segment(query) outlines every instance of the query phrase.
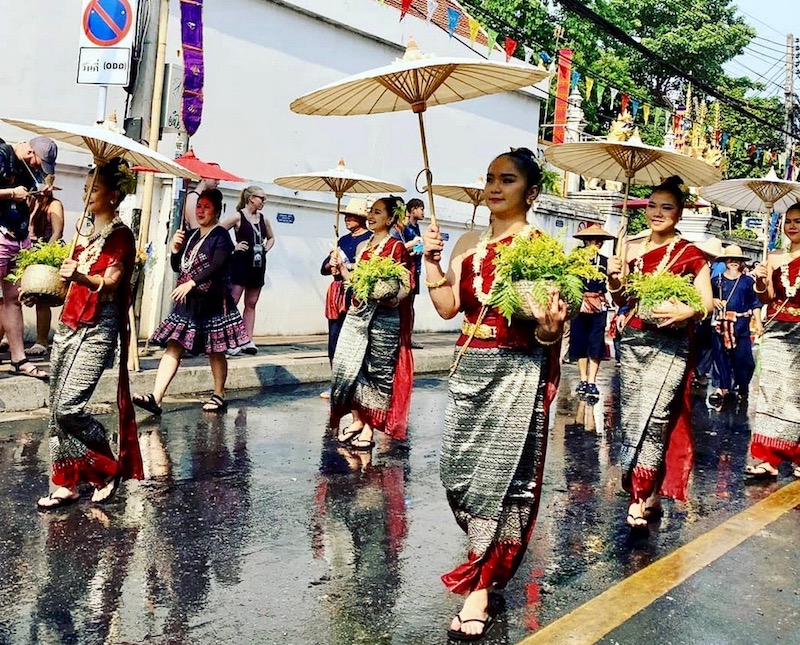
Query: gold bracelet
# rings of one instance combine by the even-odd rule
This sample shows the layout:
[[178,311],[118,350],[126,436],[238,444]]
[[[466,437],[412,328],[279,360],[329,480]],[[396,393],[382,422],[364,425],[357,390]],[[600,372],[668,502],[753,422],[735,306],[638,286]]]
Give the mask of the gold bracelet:
[[105,280],[101,275],[100,277],[100,281],[95,289],[91,289],[92,292],[97,293],[98,293],[104,288],[105,284]]
[[550,341],[546,341],[541,339],[538,332],[540,328],[537,326],[534,332],[534,336],[538,343],[544,346],[549,346],[554,345],[560,341],[563,335],[563,332],[554,339]]
[[764,289],[760,290],[756,288],[755,284],[754,283],[753,291],[758,294],[762,294],[767,292],[767,286],[765,283]]
[[430,282],[425,279],[425,286],[430,289],[434,289],[443,286],[447,281],[447,277],[445,274],[441,279],[434,282]]

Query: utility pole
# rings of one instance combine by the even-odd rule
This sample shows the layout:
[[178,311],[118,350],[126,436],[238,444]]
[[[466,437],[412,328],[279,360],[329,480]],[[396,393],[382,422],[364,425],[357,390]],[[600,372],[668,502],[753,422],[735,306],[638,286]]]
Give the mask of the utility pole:
[[793,133],[794,87],[795,51],[793,34],[789,33],[786,40],[786,54],[785,83],[784,87],[785,93],[786,129],[785,144],[787,159],[791,160],[791,156],[793,151],[793,138],[790,133]]

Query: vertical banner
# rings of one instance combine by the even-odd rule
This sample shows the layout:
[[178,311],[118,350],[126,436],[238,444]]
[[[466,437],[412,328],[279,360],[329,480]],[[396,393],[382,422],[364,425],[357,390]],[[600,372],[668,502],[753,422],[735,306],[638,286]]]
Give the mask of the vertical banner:
[[565,140],[565,128],[572,73],[572,58],[573,54],[572,50],[566,49],[561,49],[558,54],[556,95],[555,101],[553,137],[553,144],[563,143]]
[[203,43],[202,0],[180,0],[182,49],[184,62],[184,83],[182,107],[182,114],[184,125],[189,136],[194,135],[198,129],[202,120],[204,76]]

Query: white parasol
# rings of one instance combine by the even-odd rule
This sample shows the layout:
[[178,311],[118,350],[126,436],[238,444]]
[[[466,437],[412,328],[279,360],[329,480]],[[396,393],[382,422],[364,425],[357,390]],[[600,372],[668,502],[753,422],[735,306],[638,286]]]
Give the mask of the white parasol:
[[337,198],[336,216],[334,229],[337,242],[339,235],[339,214],[341,206],[341,199],[345,193],[365,193],[406,192],[402,186],[364,175],[358,174],[347,168],[343,159],[338,164],[336,168],[323,171],[299,174],[279,177],[272,181],[280,186],[296,190],[319,192],[333,192]]
[[[717,204],[740,210],[756,212],[765,212],[770,216],[774,212],[784,213],[792,205],[800,200],[800,183],[778,178],[773,168],[764,178],[746,178],[725,180],[706,187],[700,191],[703,197]],[[769,216],[765,221],[763,256],[766,260],[769,241]]]
[[410,39],[404,57],[387,66],[352,76],[300,97],[291,103],[290,108],[300,114],[328,116],[364,115],[409,110],[417,113],[425,168],[419,174],[425,174],[431,220],[436,225],[435,209],[431,190],[432,180],[424,124],[423,113],[430,106],[441,105],[520,88],[535,84],[547,77],[548,71],[523,64],[514,64],[483,60],[430,56],[422,55],[413,39]]
[[457,201],[474,205],[471,221],[469,228],[474,230],[474,222],[478,206],[484,203],[485,180],[481,177],[475,183],[455,184],[435,184],[430,187],[434,194]]

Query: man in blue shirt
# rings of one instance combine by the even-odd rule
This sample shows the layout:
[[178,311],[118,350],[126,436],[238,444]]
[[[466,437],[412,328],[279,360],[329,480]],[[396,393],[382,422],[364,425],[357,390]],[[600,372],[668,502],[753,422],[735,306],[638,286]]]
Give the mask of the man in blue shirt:
[[[391,236],[404,242],[406,248],[414,260],[415,265],[415,284],[413,292],[410,296],[411,300],[412,316],[414,311],[414,300],[420,289],[419,283],[420,279],[422,255],[422,245],[420,223],[424,218],[424,203],[421,199],[413,198],[406,205],[407,218],[404,227],[392,229]],[[421,349],[422,345],[412,340],[411,346],[415,349]]]

